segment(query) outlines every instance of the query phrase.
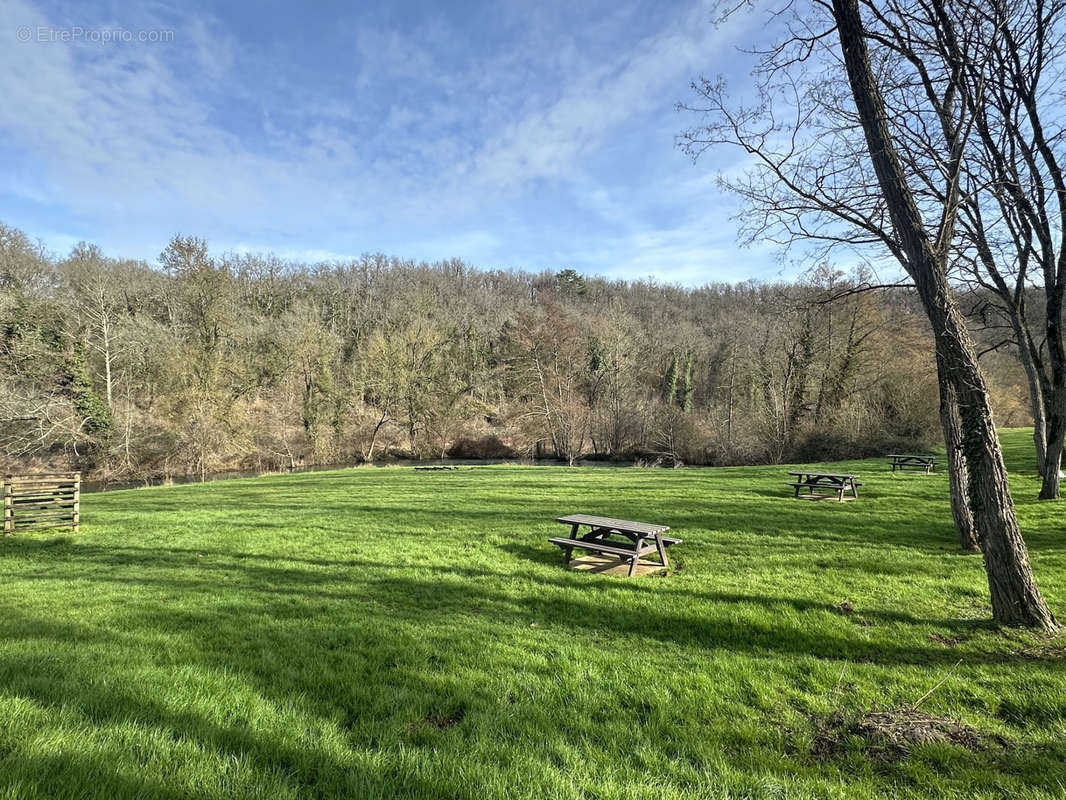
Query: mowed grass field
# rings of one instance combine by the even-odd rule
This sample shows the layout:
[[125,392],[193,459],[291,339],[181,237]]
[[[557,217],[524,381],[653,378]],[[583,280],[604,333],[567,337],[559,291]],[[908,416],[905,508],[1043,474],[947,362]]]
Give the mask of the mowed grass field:
[[[958,552],[951,525],[945,476],[892,475],[883,459],[835,464],[866,482],[856,503],[792,500],[785,467],[664,470],[490,466],[447,472],[371,468],[84,495],[81,533],[16,535],[0,543],[0,798],[848,798],[903,797],[1060,798],[1066,794],[1066,641],[992,629],[981,558]],[[567,571],[547,537],[566,534],[553,518],[573,511],[666,523],[685,541],[670,551],[675,569],[666,577],[620,578]],[[1041,588],[1060,617],[1066,620],[1066,504],[1037,503],[1029,431],[1004,431],[1016,500]],[[843,737],[833,749],[820,742],[821,718],[911,705],[939,683],[920,710],[973,725],[982,738],[977,750],[939,742],[886,753],[857,736]]]

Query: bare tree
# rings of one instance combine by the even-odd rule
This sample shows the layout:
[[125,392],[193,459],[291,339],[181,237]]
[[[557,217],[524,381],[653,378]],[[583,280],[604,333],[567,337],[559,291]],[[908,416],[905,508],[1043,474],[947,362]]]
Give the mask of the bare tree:
[[[968,499],[987,572],[994,618],[1000,622],[1053,630],[1056,621],[1037,590],[1016,518],[985,384],[973,343],[948,281],[947,266],[957,232],[963,159],[980,99],[959,100],[972,87],[965,82],[964,57],[981,58],[985,51],[962,53],[971,43],[972,26],[945,8],[943,0],[895,0],[862,3],[876,24],[871,30],[863,25],[859,0],[812,1],[810,15],[792,16],[784,42],[760,55],[760,105],[735,111],[727,104],[723,84],[703,81],[695,88],[710,102],[711,124],[687,135],[683,142],[693,154],[720,142],[742,146],[758,167],[734,186],[752,205],[755,229],[779,233],[783,244],[812,241],[824,249],[880,247],[896,261],[913,282],[931,326],[936,348],[957,402],[968,474]],[[944,49],[926,45],[947,37],[957,57],[946,58]],[[907,41],[906,57],[900,58],[899,40]],[[846,90],[833,78],[846,74]],[[782,109],[792,109],[790,118],[782,122]]]
[[229,357],[234,345],[232,334],[235,321],[233,276],[226,265],[218,263],[209,256],[206,242],[197,238],[178,235],[174,237],[160,255],[160,263],[174,280],[176,320],[183,332],[188,369],[179,374],[181,388],[175,394],[183,419],[178,431],[201,481],[206,479],[208,471],[222,465],[226,452],[239,449],[237,417],[242,410],[236,400],[249,389],[235,360]]
[[118,328],[125,309],[121,292],[122,286],[115,279],[116,267],[107,263],[99,248],[81,241],[73,250],[63,267],[68,274],[67,283],[73,295],[72,304],[82,317],[86,343],[90,350],[98,356],[103,366],[105,397],[108,408],[114,411],[115,366],[119,351]]
[[573,465],[584,452],[590,431],[591,417],[587,391],[589,379],[587,339],[574,321],[570,319],[554,300],[545,300],[540,306],[519,315],[514,326],[509,347],[513,377],[524,384],[529,418],[536,420],[543,438],[549,442],[555,454]]
[[[938,227],[931,230],[918,208],[911,185],[895,150],[894,138],[886,121],[886,107],[872,67],[858,0],[834,0],[832,8],[846,71],[869,152],[894,229],[905,257],[902,264],[914,281],[933,328],[938,355],[947,370],[958,401],[968,468],[970,505],[981,544],[989,582],[994,618],[1001,622],[1052,630],[1057,627],[1055,619],[1040,595],[1029,565],[1027,550],[1018,527],[985,384],[967,327],[948,285],[946,268],[959,197],[959,165],[964,144],[961,132],[971,121],[963,110],[957,130],[959,138],[946,138],[945,161],[947,167],[945,201]],[[941,27],[945,36],[953,36],[953,21],[940,0],[933,0],[930,27]],[[950,101],[946,99],[938,109],[939,113],[950,113]],[[956,83],[949,81],[944,92],[956,92]],[[906,13],[922,13],[920,8]]]
[[[969,266],[979,285],[992,292],[1002,306],[1028,379],[1038,463],[1043,479],[1040,498],[1058,499],[1063,442],[1066,435],[1066,346],[1063,329],[1063,305],[1066,294],[1066,178],[1064,174],[1062,91],[1052,83],[1065,67],[1066,5],[1062,0],[1000,0],[994,3],[958,0],[953,15],[968,19],[973,38],[992,43],[983,47],[981,59],[971,58],[954,38],[944,37],[940,44],[945,56],[963,74],[965,90],[959,98],[970,106],[978,145],[964,162],[966,182],[958,219],[966,248],[959,263]],[[1027,313],[1027,287],[1032,280],[1039,288],[1043,299],[1042,319],[1033,325]]]

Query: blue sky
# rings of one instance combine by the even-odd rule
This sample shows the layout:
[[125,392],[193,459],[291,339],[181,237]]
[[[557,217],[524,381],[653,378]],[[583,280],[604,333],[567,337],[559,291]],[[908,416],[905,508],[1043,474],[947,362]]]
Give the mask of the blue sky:
[[[733,46],[745,33],[735,27],[715,30],[709,3],[465,2],[300,3],[254,0],[209,4],[1,0],[0,59],[0,157],[8,166],[0,183],[0,216],[63,255],[79,239],[99,243],[109,255],[154,259],[171,236],[178,232],[206,237],[213,250],[270,250],[290,258],[319,261],[378,251],[430,261],[456,256],[483,268],[576,269],[589,274],[685,283],[777,277],[782,270],[770,250],[738,248],[732,220],[738,205],[715,186],[716,172],[737,168],[736,153],[713,154],[695,165],[674,146],[675,136],[695,120],[674,110],[696,75],[727,73],[739,63]],[[133,41],[91,41],[105,31],[128,31]],[[137,42],[141,32],[172,31],[169,41]]]

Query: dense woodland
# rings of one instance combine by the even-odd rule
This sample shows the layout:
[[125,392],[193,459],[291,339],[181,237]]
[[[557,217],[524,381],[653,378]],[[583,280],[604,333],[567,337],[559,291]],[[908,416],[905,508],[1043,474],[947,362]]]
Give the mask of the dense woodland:
[[[229,469],[268,470],[399,457],[614,459],[647,463],[742,464],[840,457],[927,446],[939,440],[937,381],[927,325],[909,290],[848,292],[857,282],[827,269],[792,284],[716,284],[690,289],[647,281],[625,282],[583,277],[571,270],[536,273],[475,269],[457,259],[427,265],[376,254],[343,263],[304,265],[267,255],[215,254],[199,238],[176,236],[154,264],[113,258],[84,243],[60,259],[11,227],[0,227],[0,459],[4,468],[75,466],[102,479],[157,480]],[[1003,347],[983,357],[1001,424],[1028,424],[1024,376]]]

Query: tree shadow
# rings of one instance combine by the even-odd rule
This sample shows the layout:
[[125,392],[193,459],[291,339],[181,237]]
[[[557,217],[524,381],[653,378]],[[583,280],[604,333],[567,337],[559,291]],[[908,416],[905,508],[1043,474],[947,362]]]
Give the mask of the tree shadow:
[[[440,777],[429,777],[417,758],[387,761],[354,758],[306,735],[291,735],[283,729],[263,730],[253,717],[229,712],[227,722],[165,703],[122,680],[99,681],[88,671],[72,670],[69,662],[62,677],[49,680],[19,679],[40,670],[36,659],[4,654],[0,659],[0,675],[11,676],[4,689],[35,705],[99,730],[136,727],[144,732],[144,744],[134,748],[109,740],[91,747],[49,753],[13,751],[6,759],[0,751],[0,787],[22,787],[41,797],[229,798],[234,796],[263,797],[280,791],[302,797],[437,797],[442,789]],[[293,708],[295,700],[322,686],[291,678],[292,671],[281,674],[253,668],[214,649],[203,649],[196,667],[211,674],[235,674],[257,685],[275,709]],[[405,676],[404,691],[387,698],[405,711],[387,725],[396,744],[405,742],[404,723],[414,723],[424,708],[449,707],[436,687]],[[344,692],[340,674],[331,685],[333,708],[302,709],[293,721],[316,716],[324,726],[337,719],[337,708],[346,709],[339,726],[348,732],[352,754],[372,744],[358,728],[356,719],[365,713]],[[194,774],[163,777],[145,761],[164,755],[158,751],[182,746],[207,763]],[[476,799],[476,788],[449,784],[447,797]],[[252,628],[242,641],[276,642],[265,630]],[[412,695],[419,695],[423,702],[410,711]],[[62,653],[66,641],[56,638],[56,652]],[[163,625],[175,623],[164,616],[154,622]],[[465,739],[465,732],[457,730],[454,735]],[[151,620],[141,619],[138,628]]]
[[[203,549],[76,546],[76,561],[65,561],[72,580],[90,573],[92,581],[160,589],[178,593],[219,592],[219,572],[236,577],[230,592],[268,606],[272,615],[284,614],[288,597],[324,603],[387,603],[393,618],[430,623],[473,608],[492,609],[491,617],[499,623],[517,624],[539,615],[574,630],[594,634],[624,634],[670,644],[703,649],[771,653],[884,664],[935,664],[953,662],[958,656],[942,647],[900,646],[898,630],[889,638],[870,638],[868,630],[857,624],[853,633],[810,631],[804,621],[782,620],[777,627],[766,627],[766,612],[792,611],[842,616],[838,605],[812,598],[705,590],[680,581],[671,588],[671,579],[645,578],[631,580],[566,571],[554,551],[516,541],[497,546],[502,552],[537,565],[534,570],[499,570],[459,565],[391,566],[373,558],[317,559],[289,564],[290,559]],[[967,635],[992,627],[988,622],[953,618],[922,618],[898,609],[861,606],[854,611],[862,621],[933,627]],[[980,663],[1010,663],[1011,654],[989,653],[973,656]],[[203,621],[190,617],[180,627],[198,627]],[[0,549],[0,558],[10,558],[15,548]],[[55,569],[41,576],[41,580],[56,580]],[[513,586],[515,576],[523,578],[524,587]],[[461,581],[441,581],[447,575]],[[169,613],[161,605],[158,614]]]
[[[6,653],[0,660],[5,690],[45,708],[80,715],[90,727],[136,724],[193,743],[303,796],[485,796],[477,785],[442,783],[441,760],[351,758],[298,733],[308,718],[344,734],[353,752],[420,751],[418,720],[463,709],[462,721],[448,731],[428,731],[430,749],[442,746],[442,759],[480,753],[481,724],[492,717],[494,735],[531,747],[529,757],[551,762],[531,744],[540,733],[530,722],[538,700],[508,713],[504,724],[494,717],[515,700],[482,688],[488,672],[518,686],[525,680],[522,662],[509,663],[528,647],[544,647],[543,640],[515,638],[535,624],[543,631],[637,651],[679,646],[696,653],[733,652],[766,665],[820,660],[890,666],[951,666],[958,658],[957,650],[916,644],[900,627],[938,625],[963,636],[986,628],[982,623],[924,619],[890,608],[857,608],[858,616],[894,627],[883,638],[842,618],[840,609],[818,599],[708,590],[680,580],[624,580],[563,571],[556,552],[519,541],[498,545],[516,564],[500,571],[462,565],[394,566],[373,558],[291,558],[219,549],[172,547],[107,547],[78,542],[59,546],[28,541],[0,549],[0,559],[31,557],[50,568],[40,579],[128,584],[120,629],[34,617],[23,612],[0,617],[0,631],[8,641],[26,637],[50,643],[58,666],[49,674],[35,658]],[[210,675],[237,676],[273,709],[295,709],[294,732],[256,729],[247,718],[217,718],[166,702],[122,680],[96,681],[98,671],[120,669],[77,654],[98,649],[149,653],[160,636],[179,637],[181,658]],[[222,790],[176,791],[151,777],[139,778],[127,752],[107,758],[89,749],[84,753],[21,757],[0,782],[17,781],[47,794],[79,785],[94,772],[102,776],[88,793],[100,796],[219,797]],[[1009,654],[967,652],[964,667],[1015,662]],[[171,594],[184,598],[182,608],[160,599]],[[607,738],[596,747],[624,747],[624,743]],[[1011,769],[1013,756],[1004,756],[1000,766]],[[666,773],[648,777],[669,782]]]

